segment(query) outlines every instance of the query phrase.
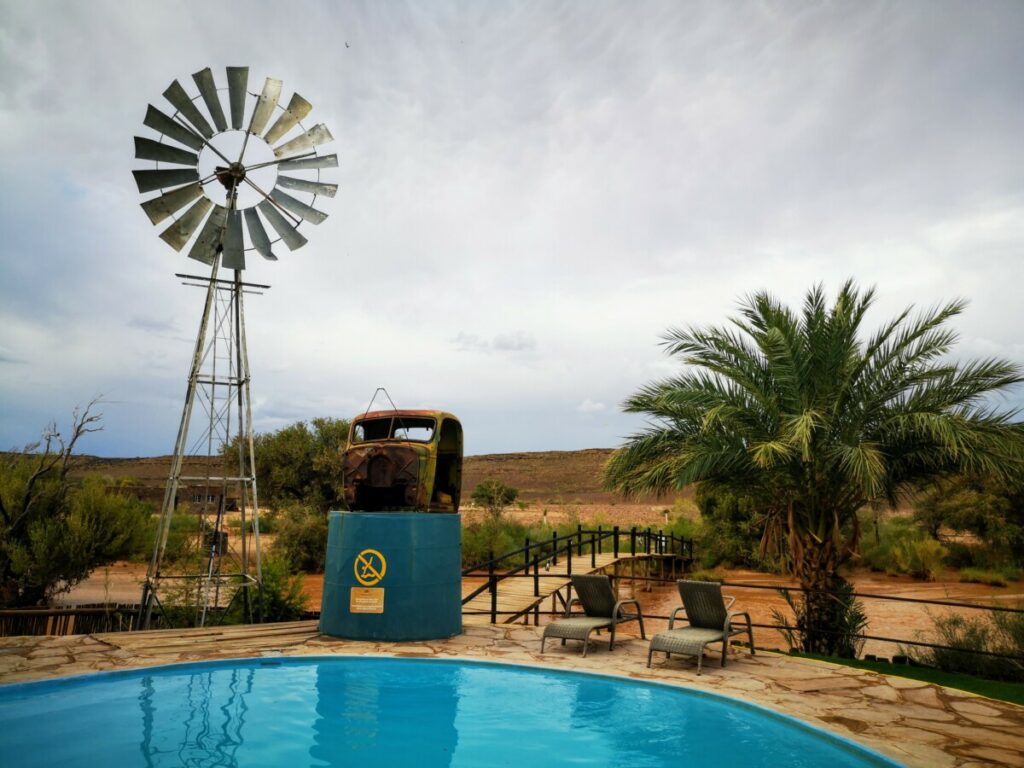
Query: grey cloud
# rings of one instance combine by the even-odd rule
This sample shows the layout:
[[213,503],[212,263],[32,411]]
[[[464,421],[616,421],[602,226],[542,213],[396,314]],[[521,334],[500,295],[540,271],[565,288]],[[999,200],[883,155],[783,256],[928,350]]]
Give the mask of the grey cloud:
[[532,335],[522,331],[516,331],[496,334],[491,340],[484,339],[477,335],[460,331],[451,341],[460,351],[467,351],[486,352],[491,351],[513,353],[530,351],[536,349],[536,341]]
[[160,335],[175,335],[179,333],[178,324],[171,318],[163,318],[135,315],[128,322],[128,326],[135,329]]

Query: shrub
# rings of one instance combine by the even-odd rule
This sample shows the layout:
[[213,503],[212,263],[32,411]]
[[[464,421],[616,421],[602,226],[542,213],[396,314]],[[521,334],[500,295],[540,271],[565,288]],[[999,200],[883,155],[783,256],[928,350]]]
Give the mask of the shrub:
[[964,568],[960,570],[960,582],[987,584],[991,586],[1004,587],[1008,586],[1009,582],[1020,580],[1021,576],[1021,570],[1011,567],[997,570],[989,570],[977,568]]
[[277,531],[273,546],[274,555],[281,558],[292,572],[323,572],[325,563],[328,523],[327,516],[309,507],[297,505],[279,511],[276,516]]
[[507,506],[515,501],[518,496],[518,490],[499,481],[488,478],[476,486],[471,495],[472,500],[477,504],[485,508],[489,516],[493,518],[499,518]]
[[[773,572],[781,572],[785,550],[782,546],[776,556],[770,555],[761,544],[765,539],[765,530],[770,521],[755,497],[736,493],[703,484],[698,487],[695,499],[696,505],[700,512],[700,522],[696,529],[689,528],[687,537],[695,539],[695,553],[704,568],[712,568],[721,565],[736,567],[746,567]],[[673,533],[677,524],[684,531],[693,523],[679,513],[673,523]],[[677,501],[677,508],[683,506]]]
[[687,575],[688,579],[696,581],[717,582],[723,582],[725,577],[711,570],[697,570]]
[[99,419],[87,410],[75,415],[70,440],[65,444],[54,426],[47,431],[42,445],[29,446],[24,453],[7,453],[0,460],[0,607],[17,607],[43,604],[55,595],[68,590],[85,578],[95,567],[129,555],[139,547],[144,536],[149,507],[110,482],[98,477],[87,478],[79,485],[72,484],[68,478],[74,445],[80,436],[98,428],[90,426]]
[[[843,580],[831,594],[828,605],[827,625],[830,631],[824,636],[825,654],[847,658],[858,658],[865,641],[857,636],[863,634],[868,622],[862,603],[854,597],[853,586]],[[779,589],[780,593],[793,613],[794,623],[790,624],[789,618],[777,609],[772,609],[772,615],[776,623],[783,627],[781,631],[791,650],[808,652],[810,644],[807,637],[820,633],[820,628],[809,625],[806,595],[800,591],[797,599],[790,590]]]
[[[986,616],[965,616],[959,613],[932,617],[937,643],[953,649],[933,648],[914,650],[909,653],[917,661],[945,671],[964,673],[993,679],[1024,681],[1024,614],[993,611]],[[1009,658],[979,654],[971,651],[1005,654],[1019,658]]]
[[1003,575],[996,571],[991,571],[974,568],[964,568],[960,570],[959,578],[961,582],[986,584],[992,586],[1003,587],[1007,586],[1007,581]]
[[944,546],[939,542],[932,539],[908,539],[899,542],[893,547],[892,554],[900,570],[916,578],[934,580],[941,572],[946,551]]
[[862,514],[861,526],[869,532],[861,541],[861,561],[873,570],[896,574],[904,573],[919,578],[934,580],[942,571],[948,551],[945,545],[929,537],[913,519],[908,517],[869,518]]
[[[185,564],[192,560],[196,565],[200,558],[196,544],[200,529],[200,518],[190,513],[188,505],[182,503],[171,518],[163,561],[169,564]],[[130,559],[137,562],[148,562],[152,556],[159,525],[159,515],[152,515],[146,523],[144,536],[131,554]]]
[[262,590],[258,591],[254,607],[255,615],[261,617],[263,622],[281,622],[301,619],[306,610],[306,600],[303,590],[303,580],[301,575],[292,573],[286,560],[279,557],[270,556],[262,559],[262,573],[263,579]]

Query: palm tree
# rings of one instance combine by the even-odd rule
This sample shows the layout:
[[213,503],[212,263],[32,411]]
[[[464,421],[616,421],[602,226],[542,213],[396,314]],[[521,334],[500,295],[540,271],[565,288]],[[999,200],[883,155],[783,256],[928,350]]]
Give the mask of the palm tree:
[[1004,478],[1019,476],[1024,466],[1024,424],[1016,420],[1017,412],[996,409],[990,396],[1024,380],[1020,366],[998,359],[956,364],[946,356],[958,337],[947,324],[966,307],[960,300],[914,315],[912,306],[868,336],[861,329],[875,293],[847,281],[830,308],[822,285],[810,289],[799,314],[764,292],[747,297],[728,327],[673,329],[664,337],[666,350],[688,365],[679,376],[645,386],[625,402],[625,411],[649,416],[649,427],[632,437],[612,456],[605,469],[605,486],[628,495],[679,490],[695,481],[756,496],[765,518],[764,546],[776,535],[785,542],[793,571],[806,591],[804,646],[807,651],[828,652],[836,648],[836,599],[829,594],[845,588],[838,569],[856,554],[859,538],[858,509],[880,501],[895,505],[902,495],[925,482],[953,473],[968,472]]

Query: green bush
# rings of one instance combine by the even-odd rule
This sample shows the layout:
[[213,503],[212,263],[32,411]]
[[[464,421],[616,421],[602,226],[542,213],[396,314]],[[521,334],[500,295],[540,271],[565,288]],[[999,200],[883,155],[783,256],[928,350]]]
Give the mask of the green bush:
[[[917,661],[944,671],[964,673],[997,680],[1024,681],[1024,614],[993,611],[986,616],[966,616],[961,614],[933,615],[932,619],[938,644],[948,646],[954,650],[931,648],[911,651],[910,655]],[[1009,655],[1017,658],[982,655],[970,651],[979,651]]]
[[899,542],[893,547],[892,554],[896,563],[901,571],[919,579],[934,580],[941,574],[946,550],[942,544],[934,539],[923,538],[921,539],[905,539]]
[[783,589],[778,590],[792,612],[795,621],[791,624],[788,616],[777,609],[771,609],[775,623],[783,627],[781,631],[791,650],[806,652],[808,647],[823,642],[827,648],[827,655],[848,658],[858,658],[865,641],[857,636],[863,633],[869,623],[862,603],[854,597],[854,587],[849,583],[841,580],[833,592],[829,593],[827,603],[827,627],[832,631],[821,637],[820,627],[814,626],[809,620],[809,612],[807,608],[807,594],[800,592],[795,593],[800,597],[794,597],[792,591]]
[[960,570],[960,582],[978,583],[1005,588],[1010,582],[1020,580],[1021,576],[1020,569],[1008,567],[1000,570],[990,570],[975,568],[964,568]]
[[500,518],[505,508],[516,500],[518,496],[518,490],[497,480],[487,479],[477,485],[474,489],[471,496],[474,503],[484,507],[491,518]]
[[328,516],[308,506],[294,505],[277,511],[275,520],[276,532],[272,550],[274,555],[282,559],[292,572],[323,572],[325,562],[328,525]]
[[862,562],[873,570],[896,574],[908,574],[918,578],[933,580],[941,574],[948,552],[945,545],[929,537],[914,519],[907,517],[877,518],[861,515],[861,528],[867,533],[861,538],[860,551]]
[[[175,512],[171,519],[163,562],[170,564],[185,565],[191,562],[193,565],[199,562],[200,557],[196,546],[200,528],[200,518],[190,513],[188,505],[183,503]],[[131,554],[130,559],[137,562],[148,562],[152,556],[159,525],[159,515],[152,515],[146,522],[144,535]]]
[[278,622],[299,620],[306,612],[306,600],[302,590],[303,582],[302,574],[294,574],[290,571],[287,561],[280,557],[268,556],[262,560],[262,572],[263,580],[262,589],[258,592],[254,607],[255,615],[261,617],[263,622]]
[[725,577],[711,570],[698,570],[686,575],[686,578],[690,580],[710,582],[721,582],[725,581]]
[[[74,438],[56,454],[49,444],[60,436],[52,434],[42,452],[31,454],[39,446],[30,446],[29,455],[9,453],[0,459],[0,607],[18,607],[44,604],[55,595],[69,590],[83,579],[96,567],[130,555],[141,546],[150,510],[148,506],[109,481],[96,477],[88,477],[79,484],[72,484],[67,477]],[[81,422],[78,417],[75,426],[76,437],[90,422]]]

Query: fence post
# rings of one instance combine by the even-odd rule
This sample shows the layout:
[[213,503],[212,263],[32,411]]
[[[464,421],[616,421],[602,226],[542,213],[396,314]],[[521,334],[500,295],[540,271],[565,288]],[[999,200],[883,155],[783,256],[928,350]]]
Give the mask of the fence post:
[[491,624],[497,624],[497,583],[494,571],[494,557],[493,552],[489,552],[488,559],[488,584],[490,593],[491,611]]
[[649,526],[645,531],[645,554],[651,554],[651,530]]
[[583,535],[582,531],[583,529],[582,524],[578,524],[576,536],[577,540],[577,555],[582,557],[583,551]]
[[[591,540],[590,544],[591,552],[591,567],[596,569],[596,554],[597,550],[595,547],[594,534],[595,533],[591,532]],[[600,545],[600,526],[598,532],[598,548]]]
[[665,554],[665,548],[664,533],[660,528],[658,532],[657,545],[657,551],[659,555]]
[[619,555],[619,526],[614,526],[613,531],[613,553],[616,560],[618,559]]
[[557,565],[558,560],[557,543],[557,530],[552,532],[552,565]]
[[566,555],[567,567],[567,575],[572,576],[572,562],[573,548],[571,538],[567,543],[567,551]]
[[635,557],[636,553],[636,528],[637,527],[633,526],[630,531],[630,553],[631,557]]
[[602,543],[602,536],[603,530],[600,524],[597,529],[597,541],[598,553],[600,554],[603,548]]
[[524,564],[529,564],[530,560],[530,556],[531,542],[528,536],[525,540]]
[[535,555],[533,559],[534,580],[534,596],[540,597],[539,586],[539,556]]

